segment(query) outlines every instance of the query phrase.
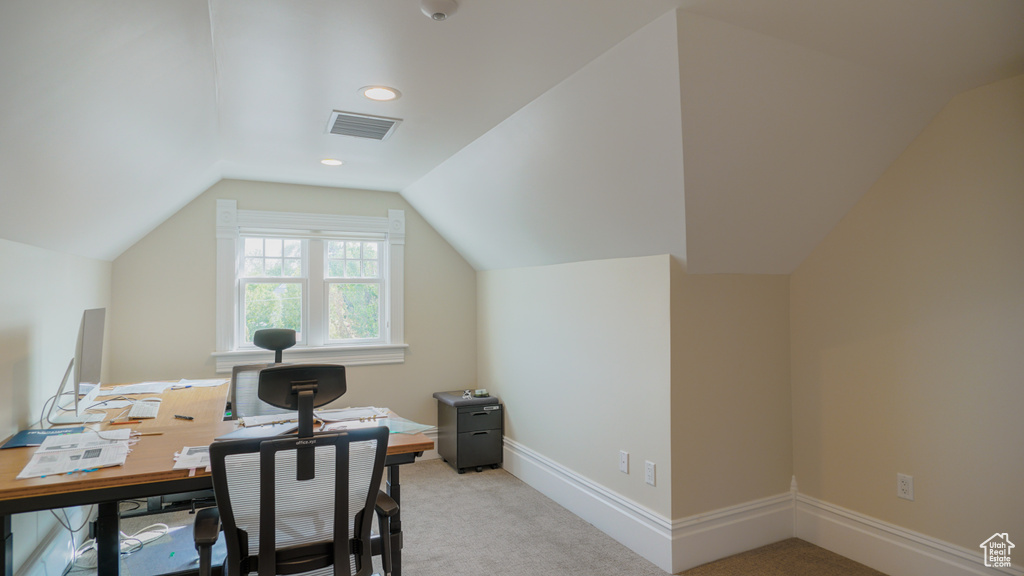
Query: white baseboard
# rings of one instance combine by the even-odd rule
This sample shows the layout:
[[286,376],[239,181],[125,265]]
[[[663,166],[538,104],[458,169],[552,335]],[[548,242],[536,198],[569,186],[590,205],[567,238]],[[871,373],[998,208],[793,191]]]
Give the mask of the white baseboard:
[[673,521],[673,569],[674,573],[792,537],[793,533],[793,494],[789,492]]
[[507,471],[659,567],[667,572],[672,572],[672,551],[671,524],[669,520],[581,476],[557,463],[506,437],[504,441],[504,459],[503,466]]
[[676,573],[708,562],[795,536],[892,576],[1024,576],[1020,568],[990,568],[984,566],[981,551],[970,550],[797,493],[795,488],[790,492],[672,521],[639,505],[506,437],[504,447],[504,466],[506,470],[669,573]]
[[793,531],[793,496],[789,493],[679,520],[673,521],[587,479],[518,443],[506,438],[504,446],[504,467],[511,473],[634,551],[668,573],[675,573],[726,556],[790,537]]
[[970,550],[824,502],[799,493],[796,498],[796,537],[824,548],[893,576],[1024,576],[1024,571],[1016,568],[990,568],[984,566],[981,551]]

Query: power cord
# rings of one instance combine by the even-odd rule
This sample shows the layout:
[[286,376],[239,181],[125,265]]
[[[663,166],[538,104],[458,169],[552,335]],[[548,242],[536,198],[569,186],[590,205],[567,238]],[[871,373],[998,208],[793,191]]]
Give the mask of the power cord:
[[[120,544],[120,555],[126,555],[139,551],[146,545],[160,538],[168,533],[169,527],[161,522],[146,527],[131,535],[120,532],[121,537]],[[75,558],[71,564],[76,568],[96,568],[97,564],[96,546],[95,539],[89,539],[82,543],[75,551]]]
[[[55,511],[51,509],[50,512],[62,527],[68,531],[70,535],[72,547],[76,539],[76,533],[84,529],[88,523],[94,511],[95,505],[91,505],[88,512],[84,515],[84,519],[81,525],[77,528],[72,528],[70,518],[68,517],[66,509],[62,508],[60,510],[62,517],[57,515]],[[74,566],[73,561],[67,565],[62,573],[62,576],[68,573]],[[76,558],[77,556],[77,548],[76,550]]]

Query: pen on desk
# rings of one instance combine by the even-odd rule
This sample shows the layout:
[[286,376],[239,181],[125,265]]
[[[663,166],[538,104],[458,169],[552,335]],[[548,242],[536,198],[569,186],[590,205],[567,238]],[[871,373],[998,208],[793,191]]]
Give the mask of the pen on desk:
[[179,386],[173,386],[172,389],[185,389],[190,388],[193,386],[191,385],[181,385]]
[[122,421],[110,421],[109,423],[112,425],[139,424],[142,422],[140,420],[126,420]]
[[150,436],[163,435],[163,432],[145,432],[141,433],[138,433],[139,436]]
[[194,420],[194,417],[183,415],[176,415],[174,416],[176,419],[189,420]]

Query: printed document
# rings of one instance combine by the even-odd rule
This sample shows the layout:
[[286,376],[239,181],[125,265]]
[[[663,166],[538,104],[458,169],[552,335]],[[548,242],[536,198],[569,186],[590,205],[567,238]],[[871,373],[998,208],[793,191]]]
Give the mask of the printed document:
[[195,446],[191,447],[187,446],[175,455],[175,463],[172,469],[192,469],[207,468],[210,464],[209,446]]
[[65,434],[47,437],[33,455],[30,461],[16,478],[20,479],[83,471],[90,471],[104,467],[123,465],[127,456],[130,430],[125,429],[98,433],[92,431],[73,434]]

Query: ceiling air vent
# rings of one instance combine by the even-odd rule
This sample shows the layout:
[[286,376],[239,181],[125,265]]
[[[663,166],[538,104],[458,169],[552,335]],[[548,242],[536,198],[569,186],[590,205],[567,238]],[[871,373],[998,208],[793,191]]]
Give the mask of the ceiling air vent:
[[329,133],[333,134],[380,140],[385,140],[392,134],[401,120],[397,119],[352,113],[348,112],[334,111],[331,116],[327,128]]

